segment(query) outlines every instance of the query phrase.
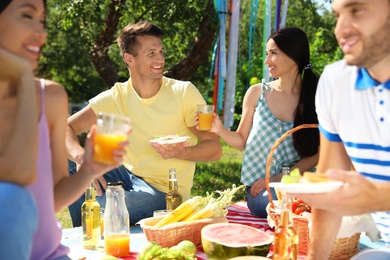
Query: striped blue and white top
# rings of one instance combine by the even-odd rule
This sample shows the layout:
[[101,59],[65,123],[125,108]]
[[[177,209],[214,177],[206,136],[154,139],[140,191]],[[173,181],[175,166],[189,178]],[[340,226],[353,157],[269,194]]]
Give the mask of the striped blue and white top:
[[[343,60],[327,66],[321,76],[317,90],[316,101],[316,108],[320,125],[319,128],[322,134],[329,140],[335,142],[343,142],[347,152],[356,170],[368,178],[373,181],[390,181],[390,80],[381,84],[372,79],[365,69],[361,69],[355,66],[350,66]],[[376,212],[372,214],[375,221],[384,241],[390,245],[390,212]]]

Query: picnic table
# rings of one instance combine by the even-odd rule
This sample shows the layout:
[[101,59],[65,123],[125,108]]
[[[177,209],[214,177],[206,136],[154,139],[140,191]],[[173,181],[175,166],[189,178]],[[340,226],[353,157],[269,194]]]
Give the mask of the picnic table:
[[[75,260],[98,260],[105,255],[103,246],[104,244],[102,239],[101,244],[96,250],[85,250],[82,246],[82,231],[80,226],[75,228],[65,229],[63,231],[62,243],[70,248],[71,252],[69,256]],[[228,213],[226,217],[230,223],[235,223],[248,225],[270,234],[273,234],[274,230],[269,227],[267,220],[268,219],[256,217],[250,214],[246,202],[239,202],[228,207]],[[132,260],[136,260],[138,253],[142,247],[147,241],[146,237],[140,226],[136,225],[137,226],[131,226],[130,231],[130,252],[129,256],[119,259]],[[384,241],[371,242],[371,239],[364,235],[361,236],[359,249],[368,248],[379,248],[384,247]],[[198,247],[196,257],[200,260],[207,260],[207,256],[203,252],[201,247]],[[304,259],[304,256],[300,256],[301,259]]]

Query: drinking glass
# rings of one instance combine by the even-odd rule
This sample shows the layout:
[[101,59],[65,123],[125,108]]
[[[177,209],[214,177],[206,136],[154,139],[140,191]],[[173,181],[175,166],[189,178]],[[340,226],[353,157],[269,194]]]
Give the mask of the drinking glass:
[[108,164],[114,164],[116,163],[113,158],[113,150],[120,148],[119,143],[124,141],[127,139],[127,135],[131,128],[130,124],[131,122],[130,118],[123,116],[114,114],[104,113],[99,112],[96,124],[96,132],[94,142],[94,149],[93,160],[103,163]]

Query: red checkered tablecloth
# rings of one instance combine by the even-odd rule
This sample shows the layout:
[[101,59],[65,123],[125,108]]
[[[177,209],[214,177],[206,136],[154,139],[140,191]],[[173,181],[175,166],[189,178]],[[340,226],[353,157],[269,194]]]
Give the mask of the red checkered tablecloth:
[[226,216],[230,224],[231,223],[235,223],[242,224],[254,227],[259,229],[265,232],[274,234],[273,233],[273,229],[270,228],[268,224],[267,219],[263,218],[260,218],[252,215],[247,207],[247,203],[243,201],[244,202],[239,202],[228,207],[228,212],[227,216]]
[[[251,215],[246,203],[247,202],[239,202],[228,207],[228,213],[226,217],[230,223],[235,223],[247,225],[261,230],[270,234],[273,234],[273,230],[269,226],[266,219],[256,217]],[[84,250],[82,247],[82,243],[81,236],[82,232],[80,227],[76,228],[70,229],[63,231],[63,244],[69,246],[71,250],[70,258],[77,260],[86,260],[99,259],[104,255],[104,251],[101,247],[97,250]],[[142,244],[147,241],[145,236],[141,230],[140,233],[131,233],[131,242],[135,244],[131,246],[131,252],[128,256],[118,259],[131,260],[137,260],[137,256]],[[199,245],[196,256],[198,260],[207,260],[207,257]],[[137,227],[131,227],[135,228],[141,229]]]

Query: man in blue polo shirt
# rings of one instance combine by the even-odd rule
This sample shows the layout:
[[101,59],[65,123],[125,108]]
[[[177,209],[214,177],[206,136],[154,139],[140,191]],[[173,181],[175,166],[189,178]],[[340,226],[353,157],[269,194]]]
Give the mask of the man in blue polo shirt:
[[[328,259],[330,253],[341,223],[342,216],[371,213],[383,240],[390,246],[390,0],[334,0],[332,6],[337,22],[334,32],[340,46],[346,58],[326,67],[320,79],[316,96],[316,107],[321,135],[320,140],[320,155],[317,172],[325,172],[331,178],[344,182],[343,187],[332,192],[321,194],[294,194],[313,206],[313,222],[308,259]],[[356,171],[351,171],[351,161],[354,167]]]

